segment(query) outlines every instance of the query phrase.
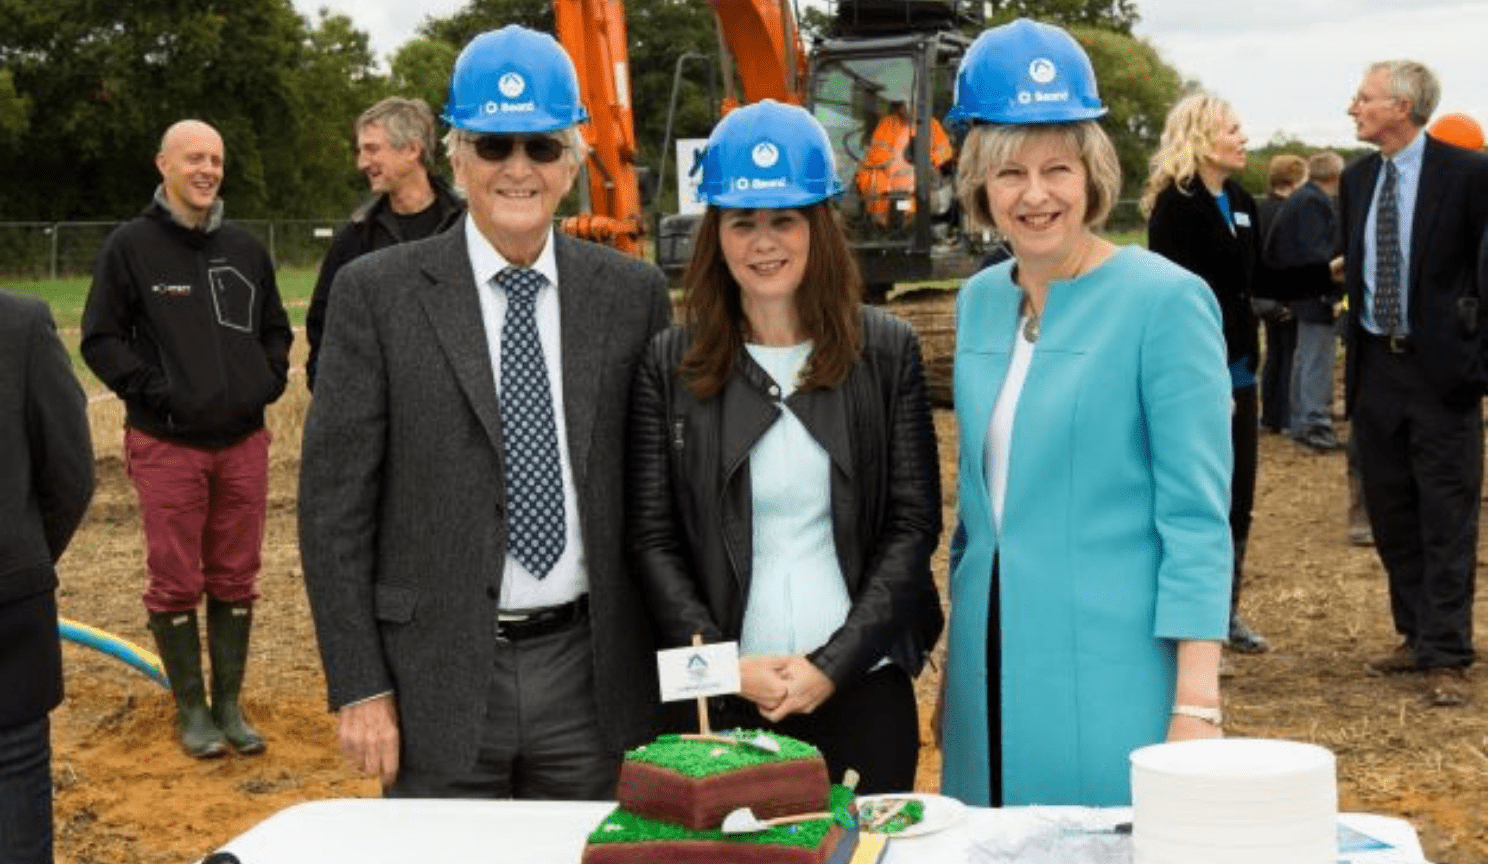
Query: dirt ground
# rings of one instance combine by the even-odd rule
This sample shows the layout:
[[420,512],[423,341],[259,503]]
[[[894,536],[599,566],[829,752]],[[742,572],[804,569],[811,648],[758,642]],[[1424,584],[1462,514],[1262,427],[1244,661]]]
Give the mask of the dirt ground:
[[[1474,682],[1474,703],[1460,709],[1433,709],[1422,704],[1420,678],[1379,679],[1364,674],[1365,657],[1393,646],[1382,570],[1372,550],[1345,544],[1345,457],[1300,453],[1285,437],[1264,437],[1243,612],[1276,646],[1268,655],[1234,658],[1236,674],[1225,681],[1228,735],[1278,737],[1320,743],[1337,753],[1340,807],[1408,818],[1416,825],[1430,861],[1454,864],[1488,864],[1488,690],[1481,673]],[[306,399],[301,379],[269,415],[275,437],[266,545],[245,705],[270,742],[266,755],[196,762],[183,755],[176,745],[172,707],[167,692],[121,663],[87,649],[66,645],[67,700],[53,715],[58,861],[67,864],[179,864],[195,860],[280,809],[305,800],[376,795],[376,784],[343,767],[336,745],[303,587],[294,531],[298,446]],[[121,411],[116,402],[99,397],[92,408],[100,480],[92,508],[61,567],[61,613],[153,649],[139,599],[144,583],[137,505],[120,461]],[[954,518],[955,427],[949,411],[937,410],[948,526]],[[920,789],[936,789],[939,755],[927,745],[922,758]],[[937,674],[931,668],[919,683],[925,717]],[[1478,643],[1484,645],[1485,610],[1478,601]],[[944,547],[937,570],[944,579]]]

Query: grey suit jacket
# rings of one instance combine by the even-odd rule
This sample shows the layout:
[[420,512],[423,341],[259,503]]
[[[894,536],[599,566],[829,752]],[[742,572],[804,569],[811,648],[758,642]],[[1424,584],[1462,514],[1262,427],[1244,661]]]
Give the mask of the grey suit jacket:
[[85,398],[45,303],[0,289],[0,730],[39,719],[60,702],[62,695],[61,653],[56,618],[54,562],[60,557],[85,513],[93,488],[93,462]]
[[[351,262],[336,276],[315,394],[305,427],[299,501],[300,552],[333,709],[390,689],[397,693],[404,763],[443,772],[467,769],[475,761],[495,649],[494,630],[507,542],[501,423],[489,353],[463,229],[458,227],[432,238],[379,251]],[[649,337],[669,323],[670,310],[662,274],[652,266],[596,245],[555,234],[560,304],[564,414],[590,587],[595,694],[608,744],[617,751],[650,737],[656,696],[653,638],[622,549],[624,440],[631,374]]]

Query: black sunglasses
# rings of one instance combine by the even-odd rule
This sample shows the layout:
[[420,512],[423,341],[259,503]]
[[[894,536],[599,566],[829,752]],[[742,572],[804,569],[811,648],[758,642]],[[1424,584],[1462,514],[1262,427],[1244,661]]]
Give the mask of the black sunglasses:
[[474,137],[474,150],[481,159],[492,162],[500,162],[509,158],[519,144],[532,162],[544,164],[556,162],[568,147],[561,139],[545,135],[531,135],[488,134]]

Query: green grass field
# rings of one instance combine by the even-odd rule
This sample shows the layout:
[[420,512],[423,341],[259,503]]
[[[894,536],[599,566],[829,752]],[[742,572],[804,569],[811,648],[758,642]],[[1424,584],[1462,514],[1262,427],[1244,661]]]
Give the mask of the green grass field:
[[[101,392],[104,388],[82,361],[79,352],[81,320],[91,280],[88,276],[52,280],[34,280],[0,281],[0,286],[43,299],[50,305],[61,337],[72,358],[74,368],[88,393]],[[285,269],[277,273],[280,294],[292,325],[298,328],[303,327],[317,273],[308,269]]]
[[[91,281],[88,276],[50,280],[2,280],[0,285],[47,301],[51,307],[59,329],[65,332],[74,332],[74,344]],[[284,269],[277,273],[279,289],[293,326],[303,326],[317,272],[307,269]]]
[[[10,288],[46,300],[50,305],[63,340],[72,357],[74,368],[90,393],[102,391],[104,386],[93,377],[81,359],[78,348],[82,315],[91,281],[87,276],[49,280],[0,280],[0,287]],[[280,294],[292,324],[297,328],[303,327],[317,273],[314,269],[286,269],[277,272]],[[1145,244],[1145,231],[1106,233],[1106,237],[1119,245]],[[919,288],[934,288],[953,290],[959,286],[960,279],[900,286],[895,295]]]

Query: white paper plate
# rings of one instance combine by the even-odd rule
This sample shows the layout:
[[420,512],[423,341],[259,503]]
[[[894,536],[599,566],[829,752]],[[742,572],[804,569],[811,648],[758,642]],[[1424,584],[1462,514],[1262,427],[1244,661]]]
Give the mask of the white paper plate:
[[897,793],[879,795],[861,796],[857,799],[860,806],[865,802],[909,800],[921,802],[924,806],[924,816],[921,822],[912,825],[902,831],[886,835],[892,838],[914,837],[936,832],[955,824],[965,818],[967,812],[966,805],[957,799],[930,793]]
[[1329,750],[1316,745],[1292,741],[1267,739],[1223,738],[1164,743],[1138,748],[1130,756],[1134,774],[1143,773],[1217,781],[1221,778],[1277,778],[1321,772],[1332,776],[1335,770],[1334,756]]

